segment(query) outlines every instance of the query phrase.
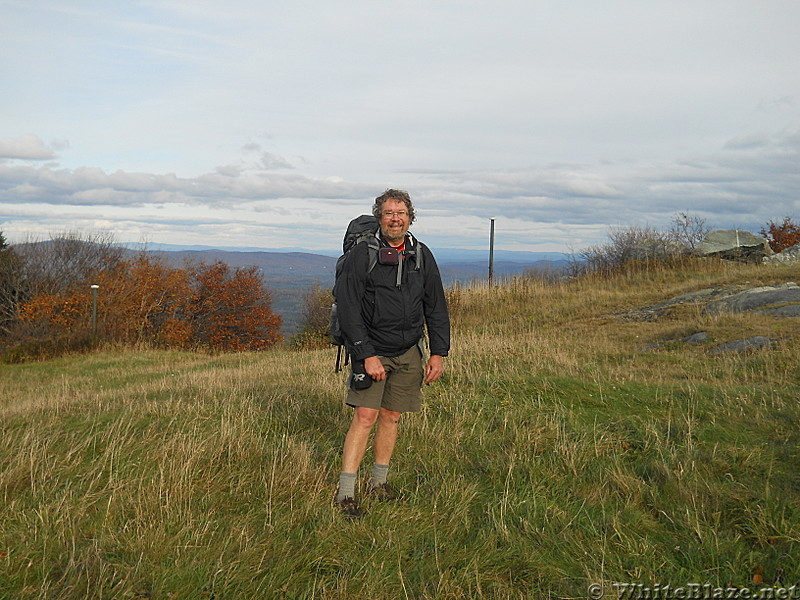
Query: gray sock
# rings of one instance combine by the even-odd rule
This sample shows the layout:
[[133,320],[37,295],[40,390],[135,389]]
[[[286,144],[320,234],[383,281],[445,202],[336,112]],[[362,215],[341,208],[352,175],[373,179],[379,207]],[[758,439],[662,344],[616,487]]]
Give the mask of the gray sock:
[[375,463],[373,465],[373,469],[371,483],[372,487],[376,487],[386,483],[389,468],[389,464],[383,465]]
[[357,473],[351,473],[341,472],[340,475],[339,486],[336,497],[336,501],[340,502],[348,497],[353,498],[355,497],[355,485],[357,477]]

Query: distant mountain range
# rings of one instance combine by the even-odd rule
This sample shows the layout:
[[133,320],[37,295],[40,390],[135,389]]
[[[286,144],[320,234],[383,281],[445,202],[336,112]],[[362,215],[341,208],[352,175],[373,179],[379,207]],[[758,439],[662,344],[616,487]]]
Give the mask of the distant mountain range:
[[[299,330],[305,293],[316,284],[326,289],[333,286],[336,261],[340,253],[336,251],[324,251],[295,248],[268,249],[262,248],[215,248],[207,246],[183,246],[163,244],[151,244],[144,249],[164,258],[169,264],[180,265],[187,261],[209,263],[219,260],[233,267],[259,267],[272,297],[274,311],[283,318],[282,332],[287,338]],[[488,251],[443,248],[437,248],[434,252],[445,286],[488,279]],[[527,271],[559,271],[569,263],[570,258],[568,254],[545,252],[522,252],[495,250],[493,268],[494,276],[499,279],[522,274]]]
[[[144,248],[149,251],[191,251],[195,252],[216,251],[247,253],[312,254],[337,258],[342,253],[338,249],[326,250],[315,250],[297,247],[291,248],[235,247],[227,247],[200,245],[149,244]],[[494,259],[522,263],[531,263],[544,260],[551,261],[567,260],[570,256],[564,253],[550,252],[506,251],[508,250],[494,250]],[[448,248],[437,248],[432,249],[439,264],[446,261],[477,261],[484,260],[488,263],[488,250],[483,250]]]

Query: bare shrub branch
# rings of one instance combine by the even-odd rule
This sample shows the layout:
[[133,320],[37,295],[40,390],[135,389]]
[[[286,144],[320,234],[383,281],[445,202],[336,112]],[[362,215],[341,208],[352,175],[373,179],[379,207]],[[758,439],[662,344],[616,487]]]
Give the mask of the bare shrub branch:
[[634,261],[642,262],[663,261],[682,254],[684,249],[667,234],[650,227],[631,226],[627,227],[612,228],[608,234],[609,240],[606,244],[591,246],[580,253],[586,265],[586,270],[590,272],[611,273],[618,270],[627,263]]
[[679,212],[673,217],[671,226],[668,233],[669,237],[676,242],[681,244],[690,249],[696,248],[705,238],[710,233],[711,229],[703,218],[683,212]]
[[304,295],[300,331],[293,338],[294,346],[301,348],[321,348],[329,345],[326,336],[328,332],[331,305],[333,301],[333,296],[330,290],[315,284]]
[[113,269],[123,258],[125,250],[115,243],[113,235],[109,233],[97,233],[65,232],[53,236],[47,241],[29,241],[18,245],[14,248],[24,260],[23,285],[30,297],[40,294],[58,294],[77,285],[90,283],[90,279],[101,272]]

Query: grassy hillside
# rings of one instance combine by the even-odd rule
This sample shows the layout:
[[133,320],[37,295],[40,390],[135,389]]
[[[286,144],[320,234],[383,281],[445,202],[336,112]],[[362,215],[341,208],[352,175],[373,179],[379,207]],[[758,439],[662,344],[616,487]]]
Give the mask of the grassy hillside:
[[[496,288],[455,289],[449,293],[455,321],[453,351],[444,380],[427,388],[425,410],[404,420],[391,476],[406,498],[401,504],[366,503],[368,514],[361,522],[344,521],[332,505],[341,443],[351,414],[341,406],[342,378],[333,374],[333,350],[216,356],[147,350],[118,350],[27,365],[0,366],[0,598],[388,598],[586,598],[591,582],[602,585],[607,598],[620,597],[618,583],[758,587],[792,585],[800,580],[800,425],[797,320],[753,315],[704,316],[699,306],[684,306],[655,322],[629,322],[608,315],[709,286],[747,282],[756,285],[800,280],[798,268],[716,265],[554,285],[522,280]],[[707,355],[711,345],[758,334],[778,340],[772,349],[744,355]],[[676,339],[706,330],[714,341],[699,345],[669,342],[658,351],[640,349],[650,342]]]

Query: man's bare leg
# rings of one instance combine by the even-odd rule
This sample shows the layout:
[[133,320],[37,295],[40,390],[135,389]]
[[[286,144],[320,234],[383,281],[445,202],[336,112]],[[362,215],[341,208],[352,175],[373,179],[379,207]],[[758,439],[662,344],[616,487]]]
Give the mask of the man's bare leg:
[[381,408],[378,417],[378,427],[375,435],[374,446],[373,450],[374,454],[375,463],[379,464],[388,465],[395,447],[398,433],[398,424],[402,413]]
[[401,413],[382,408],[378,418],[378,425],[373,446],[374,462],[371,482],[371,486],[378,494],[380,499],[387,500],[395,500],[396,496],[387,482],[389,463],[395,447],[398,434],[398,425]]
[[346,498],[354,498],[355,494],[354,490],[357,472],[365,454],[371,430],[378,419],[379,410],[356,406],[351,424],[345,439],[342,458],[342,471],[340,475],[340,483],[336,498],[337,502],[341,502]]

